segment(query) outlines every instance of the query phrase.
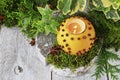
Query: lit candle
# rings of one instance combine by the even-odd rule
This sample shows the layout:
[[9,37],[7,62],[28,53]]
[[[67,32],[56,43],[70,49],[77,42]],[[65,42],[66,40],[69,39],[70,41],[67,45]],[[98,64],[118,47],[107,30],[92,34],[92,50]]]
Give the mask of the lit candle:
[[75,20],[70,21],[68,25],[67,26],[69,32],[73,34],[78,34],[82,33],[85,29],[86,27],[84,22],[83,21],[79,19],[75,19]]

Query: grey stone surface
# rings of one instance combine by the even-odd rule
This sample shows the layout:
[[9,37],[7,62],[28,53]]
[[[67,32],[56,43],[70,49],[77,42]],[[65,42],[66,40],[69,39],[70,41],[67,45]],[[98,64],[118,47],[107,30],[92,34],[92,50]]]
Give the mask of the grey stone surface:
[[45,35],[46,34],[41,34],[37,37],[36,38],[36,47],[39,51],[40,54],[39,54],[41,62],[45,65],[47,65],[46,58],[49,52],[50,52],[50,48],[52,48],[54,42],[52,41],[55,41],[56,38],[55,37],[53,34]]

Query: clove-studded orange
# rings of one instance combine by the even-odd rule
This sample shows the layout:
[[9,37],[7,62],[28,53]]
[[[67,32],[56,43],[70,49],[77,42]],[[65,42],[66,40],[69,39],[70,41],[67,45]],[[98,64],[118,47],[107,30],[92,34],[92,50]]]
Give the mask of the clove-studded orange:
[[89,22],[86,18],[82,17],[76,16],[75,17],[71,17],[62,22],[62,24],[61,24],[57,33],[57,39],[58,43],[60,46],[66,53],[74,55],[79,55],[87,53],[93,45],[95,40],[95,30],[93,26],[90,21]]

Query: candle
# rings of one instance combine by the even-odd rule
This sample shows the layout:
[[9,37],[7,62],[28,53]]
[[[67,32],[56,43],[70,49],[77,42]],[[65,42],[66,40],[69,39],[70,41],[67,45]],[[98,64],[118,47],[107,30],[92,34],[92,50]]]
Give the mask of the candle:
[[67,26],[69,32],[73,34],[78,34],[82,33],[85,29],[86,28],[85,24],[82,20],[78,19],[74,19],[76,20],[72,20]]

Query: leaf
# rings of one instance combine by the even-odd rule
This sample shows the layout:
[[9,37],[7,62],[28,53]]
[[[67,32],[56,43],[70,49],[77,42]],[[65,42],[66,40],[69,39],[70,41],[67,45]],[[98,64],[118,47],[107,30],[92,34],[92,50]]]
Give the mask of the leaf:
[[6,0],[0,0],[0,15],[3,11],[4,13],[4,9],[7,5],[8,4],[4,1]]
[[109,0],[101,0],[102,3],[104,7],[110,7],[112,4],[113,3]]
[[119,55],[113,53],[109,51],[107,51],[105,52],[109,54],[106,54],[108,58],[108,60],[116,60],[114,61],[120,60],[120,59]]
[[54,20],[51,20],[50,24],[51,23],[50,27],[51,26],[53,31],[56,33],[57,31],[57,29],[59,25],[59,23]]
[[56,34],[58,25],[59,25],[59,22],[53,18],[53,10],[50,9],[48,5],[47,4],[45,8],[39,7],[37,7],[37,8],[39,12],[40,14],[41,12],[42,18],[40,21],[42,23],[38,25],[41,26],[46,35],[50,34],[48,33],[52,33]]
[[61,9],[64,15],[65,13],[65,15],[71,11],[70,9],[72,1],[73,0],[58,0],[58,4],[57,7],[60,11]]
[[45,8],[39,7],[37,7],[37,8],[39,12],[42,16],[42,19],[49,19],[53,11],[50,9],[48,5],[46,5]]
[[[111,52],[105,50],[105,48],[102,48],[99,54],[97,62],[97,67],[94,74],[92,75],[95,76],[96,76],[96,80],[98,80],[101,76],[102,75],[105,73],[107,76],[107,78],[110,78],[111,76],[111,79],[116,80],[118,80],[118,75],[115,74],[120,73],[120,69],[118,68],[120,65],[113,65],[109,63],[109,60],[120,60],[119,56]],[[110,73],[110,77],[109,75]]]
[[108,11],[104,11],[104,13],[107,19],[111,19],[116,20],[114,21],[120,20],[120,16],[117,11],[118,10],[116,10],[112,8]]
[[[48,35],[51,32],[51,30],[50,28],[49,25],[44,26],[45,32],[46,35]],[[49,27],[49,28],[48,27]]]
[[84,8],[85,10],[87,0],[78,0],[79,6],[79,11],[84,11]]
[[86,6],[86,0],[73,0],[72,3],[70,15],[71,15],[77,12],[78,11],[79,11],[83,12]]
[[51,20],[49,25],[46,25],[45,28],[45,32],[47,36],[50,32],[56,34],[57,32],[57,28],[59,24],[57,24],[59,23],[54,20]]
[[[46,5],[49,0],[34,0],[34,1],[37,5],[42,6]],[[32,1],[33,0],[31,0],[31,1]]]
[[108,63],[108,70],[107,70],[110,75],[111,79],[115,80],[119,80],[118,75],[116,74],[120,73],[120,68],[118,68],[120,65],[112,65]]
[[94,6],[94,7],[91,8],[97,11],[102,11],[105,15],[107,19],[113,19],[115,22],[120,20],[120,15],[118,9],[119,11],[120,5],[120,1],[118,0],[92,0],[92,2]]
[[[62,11],[64,15],[69,14],[70,15],[74,14],[79,11],[83,12],[86,6],[86,0],[58,0],[58,3],[57,8]],[[66,6],[66,4],[67,4],[67,5]]]

